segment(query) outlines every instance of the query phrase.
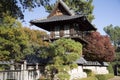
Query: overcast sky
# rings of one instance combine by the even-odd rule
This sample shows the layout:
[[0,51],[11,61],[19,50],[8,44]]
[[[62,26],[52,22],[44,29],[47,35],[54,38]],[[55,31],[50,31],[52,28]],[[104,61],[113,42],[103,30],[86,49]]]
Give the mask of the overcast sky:
[[[95,18],[92,23],[92,24],[96,25],[96,27],[101,34],[104,35],[105,35],[105,32],[103,30],[104,27],[109,25],[112,24],[115,26],[120,26],[120,0],[93,0],[94,9],[93,13],[95,17]],[[25,23],[23,23],[23,25],[34,29],[41,29],[34,26],[30,26],[29,21],[32,20],[40,18],[45,18],[48,14],[43,7],[38,7],[40,8],[36,8],[31,12],[27,11],[23,14],[25,14]],[[52,0],[54,1],[56,0]]]

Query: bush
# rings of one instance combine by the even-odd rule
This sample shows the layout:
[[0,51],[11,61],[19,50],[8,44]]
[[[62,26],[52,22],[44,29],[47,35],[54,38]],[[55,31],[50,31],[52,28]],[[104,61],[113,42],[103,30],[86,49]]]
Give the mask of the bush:
[[88,77],[93,75],[93,74],[92,70],[88,69],[83,69],[84,72],[86,72]]
[[70,79],[70,75],[66,72],[61,72],[57,74],[57,77],[61,80],[69,80]]
[[98,74],[97,76],[96,74],[96,78],[99,80],[107,80],[106,76],[102,74]]
[[114,76],[114,74],[107,74],[105,75],[107,79],[113,78]]
[[107,68],[109,72],[110,73],[114,74],[114,71],[112,66],[109,62],[109,66]]
[[79,79],[82,80],[99,80],[95,77],[92,76],[90,77]]
[[107,80],[114,77],[114,75],[112,74],[100,74],[96,75],[96,78],[99,80]]

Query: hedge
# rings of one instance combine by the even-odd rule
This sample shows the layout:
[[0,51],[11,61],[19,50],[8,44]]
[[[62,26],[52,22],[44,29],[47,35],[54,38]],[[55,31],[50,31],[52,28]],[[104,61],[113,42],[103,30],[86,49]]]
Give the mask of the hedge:
[[98,80],[107,80],[114,77],[114,75],[112,74],[99,74],[95,76]]
[[95,77],[92,76],[90,77],[79,79],[80,80],[99,80]]

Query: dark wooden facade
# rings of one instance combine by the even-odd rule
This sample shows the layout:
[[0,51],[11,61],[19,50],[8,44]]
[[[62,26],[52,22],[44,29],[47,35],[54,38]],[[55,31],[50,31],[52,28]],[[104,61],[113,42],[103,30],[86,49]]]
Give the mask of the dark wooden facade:
[[95,28],[94,27],[89,21],[88,21],[86,17],[82,15],[78,15],[73,11],[70,9],[69,8],[62,0],[59,0],[56,4],[54,8],[50,14],[47,18],[48,19],[34,20],[30,22],[30,23],[37,26],[50,32],[50,33],[49,37],[45,37],[44,40],[47,40],[45,41],[49,40],[53,41],[62,37],[75,39],[76,40],[83,43],[83,42],[87,42],[84,39],[85,34],[90,31],[95,30],[97,29]]

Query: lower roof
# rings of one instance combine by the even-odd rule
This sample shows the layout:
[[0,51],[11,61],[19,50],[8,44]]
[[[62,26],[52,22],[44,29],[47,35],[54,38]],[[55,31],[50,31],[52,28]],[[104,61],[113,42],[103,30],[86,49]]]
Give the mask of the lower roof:
[[87,31],[92,30],[96,30],[96,28],[89,22],[85,16],[81,15],[67,16],[69,15],[63,15],[61,16],[53,16],[49,18],[45,19],[41,19],[31,20],[30,23],[39,27],[48,31],[50,31],[50,27],[59,25],[70,24],[77,23],[83,26],[83,28],[86,28],[83,30]]

